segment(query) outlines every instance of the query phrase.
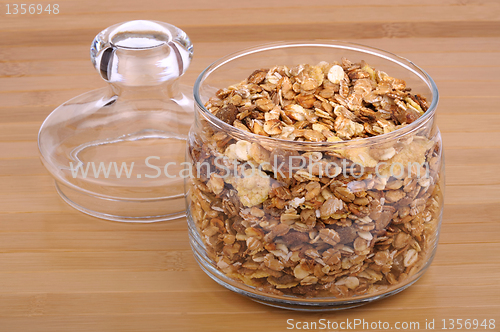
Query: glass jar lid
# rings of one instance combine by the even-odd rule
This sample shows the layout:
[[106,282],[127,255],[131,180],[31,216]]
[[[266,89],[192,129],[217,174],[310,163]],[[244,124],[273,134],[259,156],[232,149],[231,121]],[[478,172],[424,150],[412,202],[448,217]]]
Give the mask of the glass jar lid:
[[189,66],[193,53],[193,47],[186,33],[172,25],[161,22],[138,20],[114,25],[100,32],[93,41],[90,52],[92,63],[100,75],[110,85],[76,97],[62,104],[49,115],[40,129],[38,141],[42,162],[55,178],[58,192],[65,201],[82,212],[108,220],[135,222],[151,222],[178,218],[185,215],[184,180],[178,174],[185,166],[185,145],[188,132],[193,120],[192,88],[179,84],[179,79]]

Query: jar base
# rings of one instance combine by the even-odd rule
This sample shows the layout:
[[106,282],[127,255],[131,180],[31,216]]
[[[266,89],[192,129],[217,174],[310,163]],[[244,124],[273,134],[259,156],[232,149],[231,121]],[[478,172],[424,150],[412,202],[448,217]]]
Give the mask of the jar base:
[[[394,295],[404,290],[414,284],[425,272],[432,262],[434,255],[430,257],[426,264],[417,274],[413,276],[411,281],[397,288],[387,292],[370,296],[361,296],[344,301],[332,300],[325,298],[308,299],[306,298],[302,300],[285,296],[268,296],[256,293],[259,292],[254,288],[232,279],[228,277],[211,264],[209,259],[206,255],[202,245],[192,234],[190,228],[190,241],[193,253],[197,262],[203,271],[213,280],[220,285],[240,295],[243,295],[258,303],[277,308],[298,311],[305,311],[314,312],[343,310],[358,307]],[[188,219],[190,217],[188,212]]]
[[185,207],[185,199],[184,195],[179,195],[148,200],[107,198],[89,194],[66,186],[56,181],[55,186],[58,193],[63,200],[72,207],[81,212],[97,218],[113,221],[133,223],[149,223],[179,219],[186,216],[185,209],[179,211],[179,206]]
[[240,295],[243,295],[258,303],[277,308],[298,311],[311,312],[334,311],[349,309],[368,304],[375,301],[383,299],[396,294],[404,290],[414,284],[423,274],[418,275],[414,280],[396,289],[386,293],[362,299],[356,299],[349,301],[344,301],[336,303],[330,302],[316,303],[312,303],[305,301],[301,301],[273,300],[241,289],[234,286],[220,278],[220,272],[216,270],[214,274],[213,268],[207,268],[200,260],[195,251],[195,257],[199,265],[202,269],[209,277],[220,285]]
[[396,294],[404,290],[409,287],[421,277],[419,277],[411,282],[397,289],[387,293],[380,295],[361,300],[357,303],[343,304],[333,304],[313,305],[293,303],[294,304],[271,302],[273,301],[262,300],[255,298],[251,297],[252,300],[261,304],[282,309],[285,309],[297,311],[310,311],[314,312],[331,311],[335,311],[349,309],[365,305],[375,301],[380,300],[385,298]]

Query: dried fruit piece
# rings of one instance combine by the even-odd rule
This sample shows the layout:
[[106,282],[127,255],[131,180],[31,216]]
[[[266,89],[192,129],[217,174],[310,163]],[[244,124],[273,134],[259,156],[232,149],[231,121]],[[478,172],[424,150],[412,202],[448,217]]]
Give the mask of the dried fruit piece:
[[268,70],[266,69],[258,69],[260,70],[256,70],[248,77],[247,81],[251,83],[258,84],[262,82],[265,78],[267,74]]
[[231,125],[233,124],[236,119],[236,116],[238,112],[236,106],[230,104],[226,106],[219,109],[214,115],[221,120]]

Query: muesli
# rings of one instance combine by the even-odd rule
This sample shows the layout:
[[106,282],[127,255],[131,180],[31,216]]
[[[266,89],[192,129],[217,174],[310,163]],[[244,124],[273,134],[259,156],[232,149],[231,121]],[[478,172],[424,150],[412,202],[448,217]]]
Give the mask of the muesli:
[[437,230],[442,197],[440,189],[441,148],[440,141],[427,132],[380,144],[330,148],[325,144],[325,149],[283,148],[283,142],[351,142],[392,132],[415,121],[426,112],[429,106],[425,98],[412,92],[403,80],[391,77],[363,62],[356,63],[344,59],[339,63],[322,62],[316,65],[279,66],[256,70],[243,82],[220,90],[204,105],[214,116],[233,127],[250,133],[278,139],[276,145],[255,140],[237,138],[204,121],[202,130],[190,145],[189,155],[193,164],[205,164],[189,183],[190,212],[209,256],[224,274],[266,293],[307,297],[325,296],[343,298],[380,292],[403,283],[426,265],[437,241]]

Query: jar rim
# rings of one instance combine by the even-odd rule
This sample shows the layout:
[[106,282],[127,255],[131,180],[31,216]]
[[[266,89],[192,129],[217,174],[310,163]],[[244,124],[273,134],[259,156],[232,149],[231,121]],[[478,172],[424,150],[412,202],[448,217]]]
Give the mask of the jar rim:
[[[215,61],[203,70],[197,78],[193,88],[193,93],[195,102],[207,120],[209,120],[220,129],[229,132],[244,139],[252,139],[261,141],[270,144],[301,146],[305,148],[329,148],[331,147],[340,148],[353,145],[360,146],[371,145],[396,139],[414,132],[420,128],[434,116],[437,108],[439,97],[439,93],[436,84],[429,74],[410,60],[390,52],[373,47],[360,44],[335,40],[323,40],[319,41],[282,41],[262,44],[231,53]],[[392,62],[402,67],[411,72],[422,80],[428,87],[432,96],[432,101],[429,107],[425,113],[415,121],[400,128],[394,131],[371,137],[334,142],[310,142],[294,141],[283,139],[264,136],[244,131],[229,124],[221,120],[214,115],[206,108],[201,100],[199,91],[204,80],[213,72],[222,66],[234,60],[256,53],[278,49],[293,48],[299,48],[302,47],[327,47],[355,51],[379,57]]]

